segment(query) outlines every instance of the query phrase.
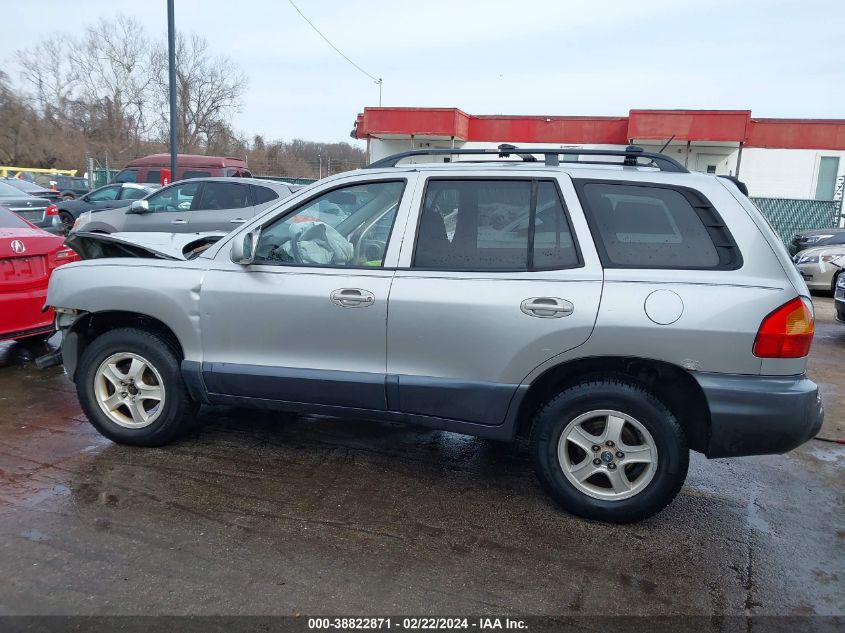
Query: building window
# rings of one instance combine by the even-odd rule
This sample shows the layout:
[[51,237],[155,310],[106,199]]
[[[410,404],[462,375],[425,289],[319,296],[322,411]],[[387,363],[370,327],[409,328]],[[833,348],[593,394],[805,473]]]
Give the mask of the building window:
[[839,157],[821,157],[820,160],[815,193],[815,199],[820,200],[833,200],[836,186],[836,180],[839,167]]

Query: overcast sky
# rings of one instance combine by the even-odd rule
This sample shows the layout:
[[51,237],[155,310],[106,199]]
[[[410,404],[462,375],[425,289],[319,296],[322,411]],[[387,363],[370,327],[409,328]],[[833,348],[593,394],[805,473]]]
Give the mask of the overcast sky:
[[[471,114],[623,115],[633,108],[750,109],[756,117],[845,118],[845,0],[803,0],[797,3],[774,0],[628,0],[612,1],[528,0],[293,0],[333,43],[367,72],[384,80],[383,105],[457,107]],[[176,0],[176,28],[207,36],[213,51],[233,57],[250,79],[234,128],[246,135],[261,133],[268,139],[347,140],[357,113],[378,103],[378,87],[330,48],[285,0]],[[166,34],[166,0],[41,0],[14,3],[14,28],[4,28],[0,51],[4,66],[14,75],[14,51],[33,44],[42,34],[81,31],[84,25],[119,12],[138,18],[151,35]]]

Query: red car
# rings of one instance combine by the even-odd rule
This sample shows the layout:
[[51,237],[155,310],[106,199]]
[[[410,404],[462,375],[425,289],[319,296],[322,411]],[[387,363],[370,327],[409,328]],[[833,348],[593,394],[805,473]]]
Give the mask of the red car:
[[54,333],[53,310],[43,311],[50,274],[57,266],[80,259],[75,252],[64,246],[64,238],[49,233],[24,220],[0,205],[0,340],[45,340]]

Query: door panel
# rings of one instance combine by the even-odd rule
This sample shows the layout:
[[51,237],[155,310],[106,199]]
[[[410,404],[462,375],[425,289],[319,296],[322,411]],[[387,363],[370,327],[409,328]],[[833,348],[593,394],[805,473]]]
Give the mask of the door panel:
[[[385,335],[388,295],[393,272],[385,270],[362,273],[346,271],[255,266],[248,270],[233,264],[210,270],[203,284],[201,303],[202,336],[204,355],[203,372],[209,390],[216,393],[248,397],[372,408],[384,408]],[[372,294],[373,300],[365,307],[342,307],[332,301],[332,293],[345,288],[362,288]]]
[[[336,185],[318,189],[312,197],[279,210],[272,218],[262,218],[261,237],[255,251],[256,263],[246,266],[232,263],[229,257],[230,246],[219,250],[202,284],[200,324],[203,350],[202,372],[208,389],[212,394],[384,411],[387,407],[385,382],[387,314],[388,298],[398,256],[398,236],[406,220],[416,175],[343,188]],[[345,219],[332,227],[319,218],[320,209],[333,200],[347,201]],[[381,237],[379,221],[388,216],[396,218]],[[246,232],[257,228],[252,220],[234,239],[242,239]],[[385,246],[376,259],[371,252],[374,241]],[[326,266],[315,266],[313,261],[326,261]],[[332,249],[324,241],[331,236]],[[333,221],[337,214],[327,213]]]
[[[603,273],[569,177],[561,175],[557,180],[568,212],[569,233],[577,235],[581,266],[563,269],[527,272],[418,270],[412,267],[415,237],[406,235],[389,301],[387,374],[398,383],[396,402],[389,403],[403,412],[455,419],[490,425],[501,424],[517,387],[536,366],[585,342],[592,332],[601,298]],[[483,226],[480,212],[472,230],[477,231],[477,250],[484,255],[462,259],[492,266],[498,256],[512,266],[523,219],[506,220],[516,214],[502,201],[492,208],[506,219],[494,218],[497,227]],[[575,245],[572,241],[551,237],[548,210],[537,205],[535,248],[545,262],[556,257],[553,245],[570,256]],[[445,213],[445,237],[454,244],[463,231],[459,219],[455,222],[455,206],[459,218],[461,209],[451,200]],[[441,261],[462,262],[440,235]],[[413,209],[422,207],[426,188],[420,183]],[[501,190],[511,196],[521,196],[519,187]],[[484,201],[479,198],[472,200],[477,209],[484,209]],[[412,213],[408,223],[409,231],[418,224]],[[419,223],[421,235],[428,230],[424,222]],[[536,176],[548,180],[548,172]],[[502,231],[512,231],[513,236],[502,235]],[[431,233],[444,234],[442,227]],[[501,247],[501,256],[492,249]]]

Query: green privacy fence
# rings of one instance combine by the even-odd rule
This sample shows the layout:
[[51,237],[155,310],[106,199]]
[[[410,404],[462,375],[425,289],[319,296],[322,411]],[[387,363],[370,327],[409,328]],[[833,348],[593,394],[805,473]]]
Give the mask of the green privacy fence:
[[766,198],[754,197],[752,201],[767,219],[785,244],[789,243],[795,234],[805,230],[838,227],[841,210],[841,201],[799,199]]

